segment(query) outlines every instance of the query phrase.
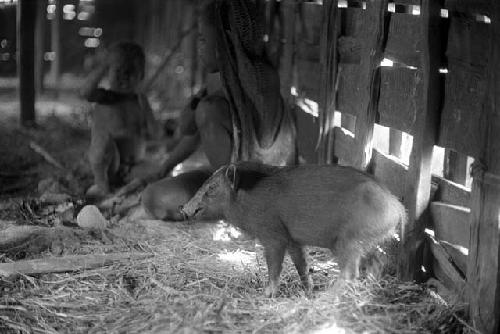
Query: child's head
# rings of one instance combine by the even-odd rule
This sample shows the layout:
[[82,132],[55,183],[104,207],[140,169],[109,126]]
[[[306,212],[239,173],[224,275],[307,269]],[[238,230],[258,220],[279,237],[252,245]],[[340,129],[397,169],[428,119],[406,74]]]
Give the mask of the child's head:
[[132,42],[120,42],[113,44],[109,49],[108,58],[110,89],[125,93],[135,92],[139,84],[143,80],[145,73],[145,55],[141,46]]

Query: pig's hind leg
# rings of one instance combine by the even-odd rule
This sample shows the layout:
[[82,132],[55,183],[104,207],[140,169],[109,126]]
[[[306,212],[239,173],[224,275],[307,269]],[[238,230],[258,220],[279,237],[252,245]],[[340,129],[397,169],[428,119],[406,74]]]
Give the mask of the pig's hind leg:
[[290,241],[288,247],[288,251],[298,273],[302,283],[302,284],[307,296],[311,293],[312,289],[312,280],[309,274],[309,269],[306,258],[306,254],[302,246],[294,241]]

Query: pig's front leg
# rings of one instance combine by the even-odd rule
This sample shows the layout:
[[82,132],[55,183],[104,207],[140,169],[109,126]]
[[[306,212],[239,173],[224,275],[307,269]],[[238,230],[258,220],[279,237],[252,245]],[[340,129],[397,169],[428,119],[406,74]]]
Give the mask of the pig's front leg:
[[287,244],[282,241],[274,240],[270,240],[272,241],[263,242],[265,256],[268,269],[268,275],[269,277],[268,284],[265,290],[265,296],[271,298],[276,296],[279,290],[279,277],[282,269],[282,265],[287,246]]
[[295,266],[300,278],[304,289],[306,293],[306,295],[310,295],[312,288],[312,280],[309,274],[309,269],[306,258],[306,254],[302,246],[294,241],[290,241],[288,247],[288,251],[293,262]]

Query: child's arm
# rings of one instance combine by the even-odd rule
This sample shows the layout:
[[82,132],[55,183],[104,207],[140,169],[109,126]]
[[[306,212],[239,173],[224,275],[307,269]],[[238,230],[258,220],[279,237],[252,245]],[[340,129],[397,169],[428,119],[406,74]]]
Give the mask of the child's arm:
[[90,101],[94,100],[93,96],[98,88],[98,85],[106,73],[108,68],[107,64],[100,65],[94,70],[89,74],[80,90],[80,96],[85,99]]

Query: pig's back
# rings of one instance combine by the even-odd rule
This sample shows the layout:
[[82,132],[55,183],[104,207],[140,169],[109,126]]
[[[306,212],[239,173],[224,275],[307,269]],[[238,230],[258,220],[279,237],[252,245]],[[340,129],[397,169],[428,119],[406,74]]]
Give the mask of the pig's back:
[[287,228],[292,238],[301,243],[330,248],[336,240],[350,236],[361,239],[367,239],[362,236],[387,231],[394,227],[397,223],[401,214],[402,206],[396,198],[384,187],[378,183],[370,176],[352,168],[331,165],[319,166],[309,166],[305,165],[284,170],[268,178],[264,184],[264,188],[275,188],[276,192],[270,192],[273,197],[273,208],[278,211],[278,215]]

